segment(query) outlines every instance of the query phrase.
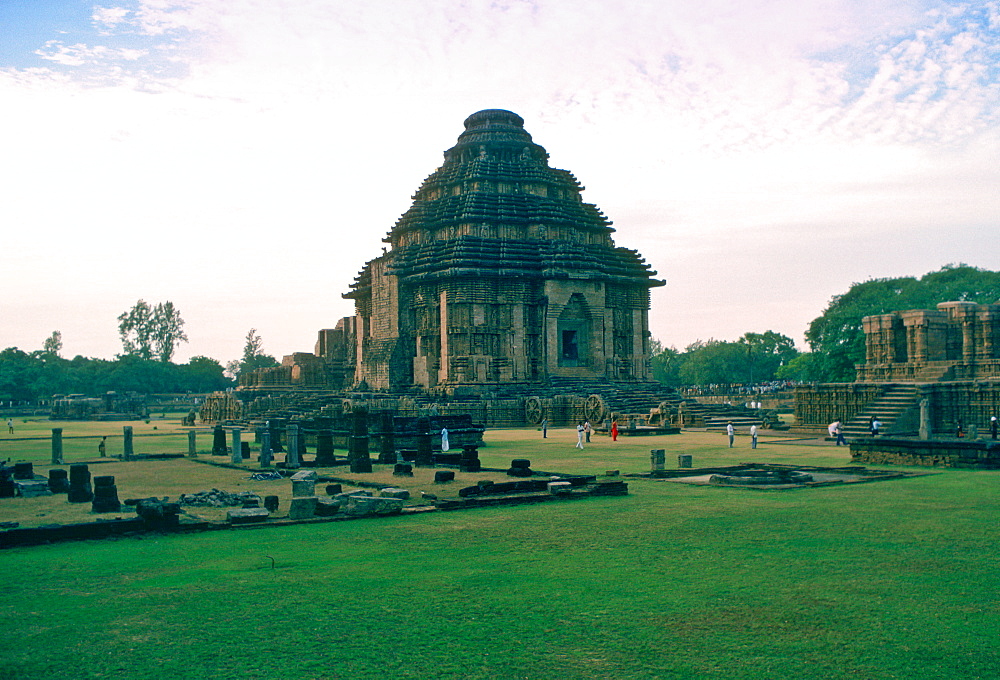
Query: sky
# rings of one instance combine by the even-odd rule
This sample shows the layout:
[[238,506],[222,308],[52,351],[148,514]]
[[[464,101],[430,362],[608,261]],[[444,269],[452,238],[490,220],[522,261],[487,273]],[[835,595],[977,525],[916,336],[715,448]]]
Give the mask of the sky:
[[807,349],[803,333],[835,296],[870,278],[924,275],[954,262],[1000,271],[1000,2],[857,0],[459,0],[124,0],[0,0],[0,346],[37,351],[54,330],[63,334],[63,356],[113,357],[122,351],[116,318],[139,300],[175,303],[190,341],[178,347],[175,362],[202,354],[224,362],[240,357],[248,330],[255,328],[274,357],[313,349],[317,331],[354,312],[342,297],[365,262],[382,253],[382,239],[461,133],[466,116],[488,107],[513,110],[556,167],[571,171],[586,188],[582,196],[613,220],[616,245],[637,249],[667,283],[652,292],[650,324],[653,337],[680,350],[699,339],[735,340],[746,332],[778,331]]

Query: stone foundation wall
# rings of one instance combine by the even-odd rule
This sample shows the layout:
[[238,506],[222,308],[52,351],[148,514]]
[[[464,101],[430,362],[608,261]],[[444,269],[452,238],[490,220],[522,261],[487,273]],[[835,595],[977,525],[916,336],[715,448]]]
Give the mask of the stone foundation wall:
[[884,391],[885,385],[874,383],[827,383],[796,387],[794,391],[795,399],[795,412],[796,426],[825,428],[828,424],[839,418],[844,423],[863,412],[867,405],[876,399]]
[[853,462],[879,465],[888,464],[918,466],[981,469],[1000,469],[1000,442],[989,440],[943,440],[889,439],[876,438],[856,440],[849,445]]

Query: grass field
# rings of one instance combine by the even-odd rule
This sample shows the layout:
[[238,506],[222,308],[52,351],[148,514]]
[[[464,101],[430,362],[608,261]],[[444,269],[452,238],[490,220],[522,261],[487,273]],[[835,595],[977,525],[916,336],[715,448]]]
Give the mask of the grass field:
[[[1000,632],[999,473],[949,470],[904,480],[783,492],[701,487],[629,478],[630,496],[310,525],[64,544],[0,551],[2,634],[0,638],[0,679],[291,678],[996,678],[1000,671],[995,642]],[[536,469],[585,473],[647,471],[650,447],[693,454],[696,467],[750,461],[844,466],[849,458],[842,448],[763,441],[752,453],[744,437],[730,451],[723,435],[693,432],[670,437],[596,441],[581,453],[573,449],[575,433],[555,429],[544,442],[536,431],[490,431],[480,457],[487,467],[506,467],[511,458],[529,458]],[[245,480],[209,466],[181,460],[182,473],[149,462],[123,463],[119,488],[169,479],[174,491],[226,488]],[[49,445],[3,439],[4,456],[48,463]],[[137,445],[186,451],[186,438],[146,437],[136,423]],[[2,499],[0,521],[21,505],[47,499]],[[180,489],[185,475],[221,473],[186,480],[193,488]],[[161,434],[172,426],[151,421]],[[78,425],[65,423],[64,437]]]

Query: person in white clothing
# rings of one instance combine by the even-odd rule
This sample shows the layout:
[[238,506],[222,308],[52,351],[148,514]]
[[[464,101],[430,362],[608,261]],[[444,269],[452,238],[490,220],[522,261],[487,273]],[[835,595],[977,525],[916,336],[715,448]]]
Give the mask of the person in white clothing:
[[757,427],[755,424],[750,427],[751,443],[751,448],[756,450],[757,446]]
[[735,431],[732,422],[728,422],[726,429],[727,433],[729,442],[729,448],[732,448],[734,444],[734,437]]
[[584,447],[583,441],[584,433],[584,424],[580,421],[577,426],[577,439],[576,448],[583,449]]

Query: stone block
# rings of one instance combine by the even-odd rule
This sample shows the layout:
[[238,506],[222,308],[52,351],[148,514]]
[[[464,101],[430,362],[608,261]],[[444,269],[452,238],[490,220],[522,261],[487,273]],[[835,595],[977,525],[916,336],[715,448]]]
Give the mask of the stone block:
[[312,518],[315,514],[315,510],[319,499],[313,495],[312,497],[292,498],[289,505],[288,518],[295,520]]
[[277,511],[279,506],[279,497],[276,495],[268,495],[264,497],[263,502],[264,506],[268,511],[273,513]]
[[413,477],[412,467],[413,468],[412,464],[406,463],[398,463],[394,465],[393,476],[404,476]]
[[344,509],[347,514],[352,516],[385,515],[399,514],[403,507],[404,503],[403,499],[383,497],[357,496],[350,496]]
[[266,509],[260,508],[244,508],[240,509],[232,509],[227,512],[227,519],[230,524],[246,524],[262,522],[269,518],[270,513]]
[[451,470],[440,470],[435,472],[434,483],[445,483],[450,482],[455,480],[455,472]]
[[18,495],[25,498],[52,495],[47,481],[33,480],[24,480],[15,482],[18,491]]
[[315,482],[311,480],[297,480],[293,479],[292,484],[292,497],[309,497],[315,495]]
[[619,476],[620,474],[620,470],[609,470],[605,472],[605,476],[612,477]]
[[572,489],[572,483],[565,481],[554,481],[547,484],[547,489],[550,494],[555,495],[565,495],[570,493]]
[[344,492],[334,495],[334,498],[343,501],[345,504],[349,498],[353,496],[365,496],[369,497],[373,495],[371,491],[359,489],[347,492]]
[[59,468],[54,468],[49,471],[48,487],[54,493],[67,493],[69,489],[68,475],[67,470]]
[[318,474],[313,470],[302,470],[292,475],[290,479],[294,482],[299,481],[307,481],[316,482],[318,479]]
[[342,501],[331,498],[318,498],[314,513],[316,516],[325,517],[332,516],[340,512],[342,505]]
[[678,454],[678,468],[692,468],[693,462],[693,458],[692,454]]
[[381,497],[395,498],[403,500],[408,500],[411,496],[409,491],[405,489],[392,487],[388,487],[380,490],[379,495]]

